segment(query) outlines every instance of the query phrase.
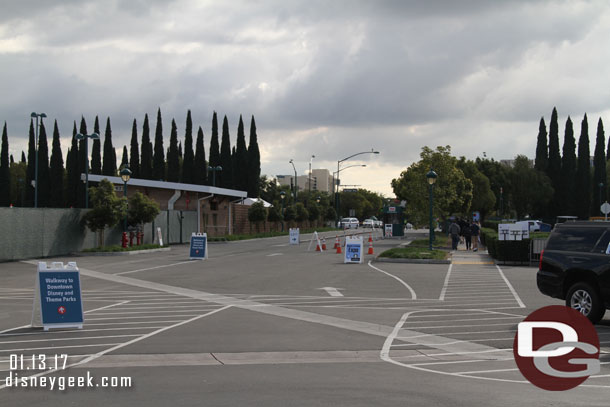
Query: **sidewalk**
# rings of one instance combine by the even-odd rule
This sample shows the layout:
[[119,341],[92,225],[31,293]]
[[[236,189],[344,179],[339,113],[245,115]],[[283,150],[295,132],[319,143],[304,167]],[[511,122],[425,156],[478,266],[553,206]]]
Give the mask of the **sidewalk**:
[[479,247],[478,251],[466,250],[465,244],[460,243],[457,250],[452,250],[452,264],[495,264],[494,260],[488,253],[487,249],[479,243]]

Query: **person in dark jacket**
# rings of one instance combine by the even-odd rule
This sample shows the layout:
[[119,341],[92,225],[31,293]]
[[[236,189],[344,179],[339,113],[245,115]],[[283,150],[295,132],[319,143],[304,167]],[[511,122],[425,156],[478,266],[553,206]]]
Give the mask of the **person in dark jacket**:
[[478,251],[478,243],[480,231],[480,227],[477,222],[473,221],[470,228],[471,228],[472,242],[473,251]]
[[470,224],[466,223],[462,229],[462,235],[463,235],[466,246],[466,250],[470,250],[471,248],[471,239],[472,237]]
[[452,241],[452,250],[457,250],[457,248],[460,238],[460,228],[458,224],[457,224],[454,219],[448,229],[448,233],[451,237]]

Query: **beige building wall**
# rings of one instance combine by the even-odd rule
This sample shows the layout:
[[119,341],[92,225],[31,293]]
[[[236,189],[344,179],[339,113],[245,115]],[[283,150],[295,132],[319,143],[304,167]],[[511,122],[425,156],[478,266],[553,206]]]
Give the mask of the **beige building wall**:
[[[328,169],[313,169],[310,180],[311,184],[311,190],[314,191],[332,192],[333,181],[332,180],[332,176]],[[307,175],[297,176],[297,186],[299,191],[309,190],[310,185],[309,184]],[[291,186],[291,180],[294,184],[294,175],[276,175],[277,178],[280,185],[285,186]]]

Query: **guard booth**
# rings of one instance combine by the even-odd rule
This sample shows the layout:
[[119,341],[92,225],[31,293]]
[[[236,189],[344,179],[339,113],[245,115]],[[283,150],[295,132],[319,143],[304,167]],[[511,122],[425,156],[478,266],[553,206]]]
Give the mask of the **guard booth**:
[[392,237],[400,237],[404,236],[405,218],[404,212],[405,208],[399,204],[390,204],[383,207],[383,221],[386,226],[384,228],[384,235],[388,237],[385,231],[388,226],[386,225],[392,225]]

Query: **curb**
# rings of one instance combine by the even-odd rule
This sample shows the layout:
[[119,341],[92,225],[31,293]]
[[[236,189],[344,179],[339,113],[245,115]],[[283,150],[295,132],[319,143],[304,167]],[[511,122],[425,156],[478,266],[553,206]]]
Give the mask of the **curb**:
[[161,248],[142,250],[127,251],[119,252],[80,252],[75,254],[81,256],[118,256],[133,255],[149,253],[160,252],[170,251],[172,249],[168,247],[166,248]]

